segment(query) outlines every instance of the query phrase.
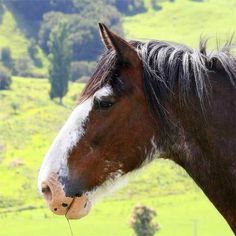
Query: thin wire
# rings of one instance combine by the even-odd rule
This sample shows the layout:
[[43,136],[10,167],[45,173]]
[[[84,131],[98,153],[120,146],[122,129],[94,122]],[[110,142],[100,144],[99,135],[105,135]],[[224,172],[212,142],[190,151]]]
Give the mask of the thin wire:
[[65,219],[67,220],[70,230],[70,232],[71,236],[74,236],[70,222],[68,218]]
[[72,201],[69,206],[65,215],[65,217],[68,223],[70,231],[71,236],[74,236],[70,222],[68,218],[67,219],[67,214],[70,209],[70,208],[72,205],[75,199],[74,197],[72,200]]

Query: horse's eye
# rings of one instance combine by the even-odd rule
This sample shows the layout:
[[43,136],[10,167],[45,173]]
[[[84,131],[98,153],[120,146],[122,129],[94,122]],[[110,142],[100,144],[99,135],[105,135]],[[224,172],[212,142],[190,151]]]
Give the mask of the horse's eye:
[[97,110],[105,110],[111,108],[114,103],[114,102],[107,100],[103,100],[95,99],[94,102],[94,108]]

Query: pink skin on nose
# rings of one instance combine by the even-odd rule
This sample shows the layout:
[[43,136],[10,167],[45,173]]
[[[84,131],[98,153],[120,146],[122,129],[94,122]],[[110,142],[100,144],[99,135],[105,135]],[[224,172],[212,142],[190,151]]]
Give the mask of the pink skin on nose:
[[56,174],[52,174],[47,180],[42,183],[42,193],[45,199],[50,210],[54,213],[58,215],[64,215],[69,219],[78,219],[87,215],[89,212],[91,208],[91,204],[87,196],[85,195],[80,196],[82,197],[69,198],[71,197],[66,197],[62,186],[57,179],[57,175]]

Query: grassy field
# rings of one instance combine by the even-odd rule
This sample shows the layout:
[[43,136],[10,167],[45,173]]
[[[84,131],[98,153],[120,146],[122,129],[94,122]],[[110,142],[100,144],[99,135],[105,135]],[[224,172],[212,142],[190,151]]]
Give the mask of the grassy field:
[[[209,0],[201,2],[186,0],[176,0],[175,2],[161,1],[160,6],[163,8],[159,11],[156,11],[151,8],[145,13],[134,16],[124,18],[124,27],[126,35],[130,39],[136,39],[145,40],[154,39],[175,41],[184,43],[191,46],[197,47],[201,36],[209,37],[210,41],[210,46],[213,47],[216,37],[223,43],[236,29],[236,0]],[[150,0],[146,0],[147,5],[149,5]]]
[[[107,200],[97,205],[89,215],[79,221],[70,221],[75,236],[85,235],[86,236],[102,235],[117,236],[134,235],[129,226],[129,217],[133,207],[138,202],[151,206],[159,213],[155,220],[160,224],[161,228],[156,235],[165,236],[189,236],[193,235],[216,236],[233,236],[223,219],[219,217],[215,209],[206,200],[201,194],[190,194],[169,196],[153,198],[148,197],[148,192],[147,197],[141,199],[136,197],[129,200]],[[16,214],[11,214],[0,216],[1,235],[7,236],[11,236],[15,235],[19,236],[24,235],[45,236],[49,236],[53,235],[62,236],[70,235],[70,230],[65,218],[53,216],[45,209],[43,210],[28,211]]]
[[[70,235],[66,220],[52,215],[46,208],[21,212],[20,209],[30,207],[42,208],[46,205],[37,193],[36,184],[38,169],[44,155],[57,132],[74,106],[77,97],[83,86],[82,84],[70,84],[70,91],[64,100],[64,106],[59,106],[56,101],[49,101],[48,96],[49,85],[47,80],[29,79],[14,77],[11,90],[0,92],[1,107],[4,112],[0,112],[0,145],[1,149],[0,156],[0,171],[2,178],[0,178],[0,221],[1,235],[7,236],[24,235]],[[88,217],[80,221],[72,222],[72,228],[76,235],[133,235],[128,223],[131,211],[135,204],[140,203],[145,204],[155,209],[158,213],[157,222],[161,224],[159,235],[167,236],[174,235],[191,235],[195,224],[200,235],[211,235],[228,236],[232,235],[225,221],[182,169],[171,162],[163,160],[157,160],[132,178],[129,185],[98,204]],[[12,107],[12,103],[17,103],[20,107],[15,111]],[[13,211],[13,213],[6,213],[6,211]]]
[[[54,216],[45,207],[44,202],[38,194],[36,186],[38,169],[49,146],[70,113],[83,86],[84,85],[71,82],[69,92],[64,100],[64,106],[59,106],[56,101],[50,101],[48,95],[49,85],[47,80],[14,77],[11,90],[5,91],[0,91],[0,191],[0,236],[16,236],[26,235],[43,236],[55,235],[59,236],[70,235],[68,224],[63,217]],[[184,171],[173,163],[165,160],[157,160],[130,180],[129,185],[96,205],[91,214],[82,220],[71,222],[74,235],[94,236],[105,235],[120,236],[133,235],[128,223],[132,208],[139,203],[145,204],[155,209],[159,215],[155,219],[161,226],[161,230],[156,234],[163,236],[232,236],[232,233],[224,220]],[[213,37],[217,35],[222,40],[236,29],[235,0],[208,0],[200,3],[187,0],[177,0],[173,3],[163,2],[161,11],[155,11],[151,8],[145,13],[134,16],[124,17],[123,24],[127,37],[131,39],[137,38],[145,40],[153,38],[184,42],[192,46],[197,46],[200,35]],[[0,47],[8,46],[12,49],[14,60],[27,54],[28,40],[17,26],[15,18],[9,11],[5,11],[0,24]],[[37,208],[36,210],[19,211],[23,208],[33,208]],[[150,6],[150,1],[146,0],[146,4]],[[210,41],[212,48],[214,40]]]

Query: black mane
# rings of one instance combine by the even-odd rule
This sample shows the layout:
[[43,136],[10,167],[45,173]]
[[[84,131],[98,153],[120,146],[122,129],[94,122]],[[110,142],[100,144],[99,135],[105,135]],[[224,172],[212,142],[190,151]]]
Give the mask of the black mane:
[[[142,62],[143,68],[145,93],[151,109],[155,114],[162,118],[162,120],[166,120],[167,116],[164,104],[165,99],[168,97],[168,94],[173,93],[178,90],[180,102],[186,103],[190,93],[194,93],[199,102],[199,106],[203,109],[210,93],[210,87],[209,74],[221,71],[225,74],[226,80],[234,87],[236,87],[236,58],[231,54],[232,44],[232,39],[220,50],[207,53],[206,41],[200,41],[200,45],[199,49],[193,49],[181,44],[163,41],[152,41],[145,43],[137,41],[129,42],[135,47]],[[85,98],[90,96],[106,83],[115,83],[114,77],[117,77],[117,72],[121,66],[114,50],[112,49],[106,51],[101,57],[98,63],[96,71],[87,85],[82,95]]]
[[147,43],[138,45],[138,52],[143,64],[144,76],[144,81],[146,93],[149,103],[153,111],[160,116],[166,116],[166,113],[164,105],[164,101],[169,93],[174,93],[177,89],[178,91],[180,102],[187,103],[189,94],[194,93],[197,97],[202,110],[204,108],[206,100],[207,101],[210,91],[209,73],[215,73],[220,70],[224,72],[230,83],[235,87],[236,85],[236,60],[230,52],[232,46],[231,41],[224,46],[221,50],[207,54],[206,45],[206,41],[200,41],[200,46],[198,50],[189,48],[184,45],[160,41],[152,41]]

